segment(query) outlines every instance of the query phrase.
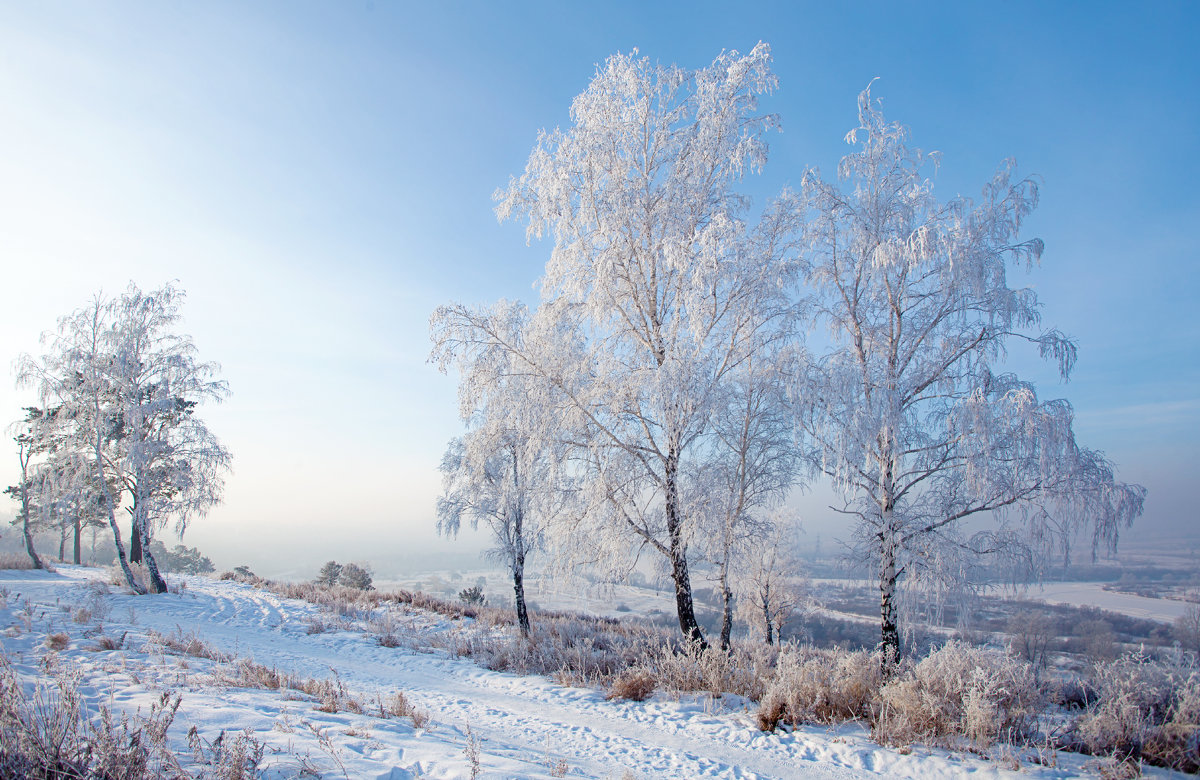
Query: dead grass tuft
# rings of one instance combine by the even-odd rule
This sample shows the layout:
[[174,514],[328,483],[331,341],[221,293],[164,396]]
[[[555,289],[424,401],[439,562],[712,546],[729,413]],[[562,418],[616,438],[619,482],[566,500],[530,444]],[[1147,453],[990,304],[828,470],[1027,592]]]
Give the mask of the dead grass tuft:
[[94,652],[119,650],[123,649],[127,633],[122,633],[120,637],[115,639],[112,637],[104,635],[97,637],[94,644],[84,648]]
[[611,700],[619,700],[644,701],[654,694],[656,686],[655,678],[650,672],[640,669],[628,669],[617,675],[612,684],[606,699]]
[[232,660],[231,656],[221,651],[209,643],[201,639],[196,632],[185,634],[182,629],[177,627],[175,632],[170,635],[165,635],[153,630],[147,630],[147,636],[151,645],[166,653],[202,658],[218,662],[227,662]]

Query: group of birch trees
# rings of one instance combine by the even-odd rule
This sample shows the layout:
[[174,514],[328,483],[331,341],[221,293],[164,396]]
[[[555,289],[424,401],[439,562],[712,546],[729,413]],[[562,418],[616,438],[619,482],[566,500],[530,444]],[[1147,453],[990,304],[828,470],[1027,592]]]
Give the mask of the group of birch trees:
[[[885,120],[867,88],[835,182],[805,170],[799,191],[785,191],[753,219],[739,183],[767,162],[766,136],[779,120],[758,110],[758,98],[776,87],[766,44],[745,55],[727,51],[698,71],[660,65],[633,54],[611,56],[571,106],[569,128],[541,132],[523,174],[496,193],[498,217],[526,222],[528,239],[553,239],[536,309],[503,301],[491,306],[444,305],[432,316],[433,357],[443,370],[458,370],[464,435],[452,442],[442,463],[446,488],[437,510],[443,532],[482,521],[496,533],[498,555],[511,567],[521,628],[529,633],[522,582],[526,556],[546,545],[558,565],[627,565],[645,550],[659,557],[673,584],[680,630],[691,642],[706,645],[692,602],[692,571],[699,561],[716,574],[723,606],[720,643],[729,645],[735,582],[779,552],[778,512],[789,491],[815,478],[829,479],[845,499],[838,511],[879,576],[882,649],[893,660],[901,650],[896,608],[898,590],[961,557],[1015,550],[1036,552],[1087,527],[1098,545],[1110,546],[1141,511],[1145,489],[1119,482],[1105,456],[1075,443],[1069,402],[1039,399],[1033,386],[1002,369],[1008,346],[1027,341],[1067,377],[1077,354],[1072,340],[1040,324],[1040,303],[1032,289],[1010,286],[1008,270],[1040,261],[1042,243],[1021,237],[1022,221],[1037,204],[1037,185],[1005,163],[976,199],[937,200],[929,177],[938,157],[911,146],[906,128]],[[808,346],[812,333],[825,333],[820,350]]]
[[[33,546],[32,531],[53,526],[69,527],[74,536],[74,562],[80,563],[80,536],[86,525],[108,526],[125,579],[134,592],[167,590],[150,546],[154,533],[172,522],[180,537],[192,517],[203,514],[220,501],[230,455],[195,412],[200,403],[225,399],[228,385],[216,378],[217,364],[198,361],[191,338],[177,332],[184,292],[171,284],[147,293],[131,284],[124,293],[112,299],[97,295],[89,304],[60,319],[56,329],[43,335],[44,355],[23,355],[18,362],[18,384],[36,391],[38,400],[15,427],[21,471],[19,483],[7,490],[19,503],[17,518],[35,568],[44,565]],[[134,574],[129,563],[144,563],[148,577],[145,586]],[[117,521],[119,516],[128,517],[128,551]]]

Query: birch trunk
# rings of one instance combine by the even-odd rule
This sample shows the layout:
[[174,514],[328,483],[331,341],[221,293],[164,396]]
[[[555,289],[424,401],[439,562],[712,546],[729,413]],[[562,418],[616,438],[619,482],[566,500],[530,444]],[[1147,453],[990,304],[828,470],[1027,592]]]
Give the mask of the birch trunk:
[[683,537],[682,521],[680,517],[678,502],[678,455],[673,451],[668,454],[666,466],[666,494],[665,509],[669,544],[668,551],[671,565],[679,624],[684,636],[700,650],[707,649],[708,645],[695,617],[689,570],[686,555],[686,543]]

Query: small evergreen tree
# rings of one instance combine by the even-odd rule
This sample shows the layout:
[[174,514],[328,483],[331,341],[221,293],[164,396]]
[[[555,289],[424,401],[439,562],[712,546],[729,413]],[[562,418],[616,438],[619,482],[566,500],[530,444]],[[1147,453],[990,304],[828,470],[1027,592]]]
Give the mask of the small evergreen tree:
[[343,570],[343,566],[335,561],[331,560],[324,564],[314,582],[316,585],[332,586],[338,582]]
[[467,605],[480,606],[484,605],[486,601],[482,586],[478,584],[462,590],[459,594],[459,599]]

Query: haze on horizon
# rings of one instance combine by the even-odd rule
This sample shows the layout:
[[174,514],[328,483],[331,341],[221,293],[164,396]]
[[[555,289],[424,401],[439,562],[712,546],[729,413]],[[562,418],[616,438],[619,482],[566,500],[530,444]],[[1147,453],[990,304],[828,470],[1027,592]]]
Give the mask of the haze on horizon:
[[[472,533],[455,542],[436,537],[433,513],[444,446],[459,430],[454,380],[429,365],[428,315],[441,303],[522,299],[530,304],[551,243],[526,244],[521,225],[495,223],[491,193],[522,171],[538,130],[568,123],[568,107],[608,54],[636,49],[653,59],[696,68],[724,49],[750,50],[760,39],[770,43],[781,88],[762,105],[782,118],[765,172],[744,182],[757,208],[811,165],[832,173],[855,119],[855,97],[873,79],[890,117],[911,126],[915,145],[944,153],[936,188],[942,197],[976,192],[1006,156],[1043,180],[1042,200],[1025,233],[1047,242],[1043,266],[1011,278],[1034,286],[1045,305],[1043,321],[1078,339],[1081,355],[1071,383],[1063,386],[1034,355],[1014,353],[1010,361],[1048,397],[1065,396],[1076,406],[1078,440],[1115,460],[1120,478],[1150,489],[1135,539],[1200,536],[1193,493],[1200,453],[1200,284],[1193,230],[1200,221],[1197,162],[1200,10],[1190,4],[1051,6],[1027,2],[969,8],[932,4],[922,10],[871,4],[851,10],[806,3],[729,8],[720,4],[567,6],[556,3],[424,5],[218,2],[200,5],[10,4],[0,9],[0,360],[39,350],[38,335],[99,291],[118,293],[131,280],[147,290],[175,278],[186,291],[185,325],[204,359],[221,362],[233,396],[200,412],[235,457],[223,505],[193,524],[186,538],[225,569],[244,562],[263,574],[312,571],[324,560],[365,560],[386,572],[472,554],[487,541]],[[820,485],[795,498],[809,535],[830,543],[842,532]],[[16,421],[33,397],[14,388],[11,376],[0,384],[0,421]],[[16,482],[16,453],[0,449],[0,483]]]

